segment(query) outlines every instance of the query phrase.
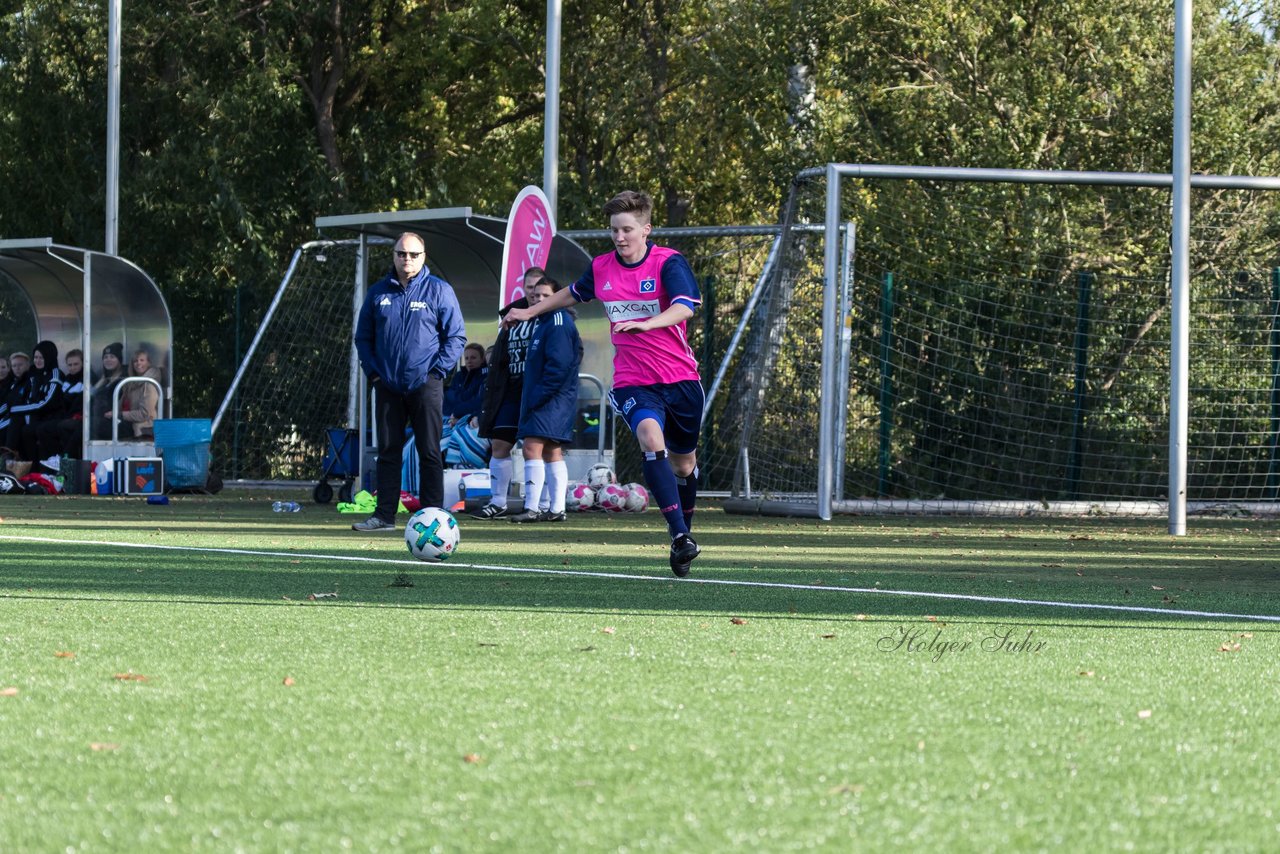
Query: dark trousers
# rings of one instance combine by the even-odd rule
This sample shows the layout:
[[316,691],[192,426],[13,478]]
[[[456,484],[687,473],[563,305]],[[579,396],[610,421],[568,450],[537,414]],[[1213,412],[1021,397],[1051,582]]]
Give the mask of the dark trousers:
[[394,522],[401,493],[403,452],[407,426],[412,426],[419,463],[419,497],[423,506],[442,507],[444,499],[443,476],[443,461],[440,449],[443,427],[442,410],[443,384],[441,379],[433,376],[422,386],[402,396],[381,387],[375,393],[375,408],[377,423],[377,516],[385,521]]
[[42,460],[55,455],[64,455],[75,458],[81,457],[83,420],[76,418],[68,418],[41,422],[37,428],[37,458]]
[[53,422],[49,421],[31,421],[25,424],[19,415],[12,418],[7,446],[18,453],[21,460],[34,461],[41,459],[39,453],[41,449],[39,441],[40,432]]
[[24,428],[26,427],[24,415],[11,415],[10,423],[4,436],[0,438],[0,444],[18,454],[18,459],[29,459],[21,456],[22,451],[21,447]]

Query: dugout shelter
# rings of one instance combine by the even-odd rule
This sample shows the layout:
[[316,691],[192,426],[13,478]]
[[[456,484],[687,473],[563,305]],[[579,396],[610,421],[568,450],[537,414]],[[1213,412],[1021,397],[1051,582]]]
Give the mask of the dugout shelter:
[[88,424],[91,380],[102,374],[101,353],[106,346],[116,341],[124,345],[126,371],[132,353],[140,349],[149,352],[152,365],[162,371],[160,417],[169,417],[172,403],[172,325],[168,307],[158,288],[148,274],[124,257],[57,243],[47,238],[0,240],[0,349],[5,355],[17,351],[30,352],[37,341],[50,340],[58,347],[60,364],[69,350],[83,350],[86,381],[81,407],[86,419],[83,434],[83,459],[101,460],[119,456],[153,456],[155,443],[135,441],[131,435],[111,439],[91,439]]
[[[215,444],[231,480],[276,482],[306,480],[323,470],[324,440],[331,428],[342,427],[363,438],[354,476],[362,482],[372,470],[372,417],[367,386],[352,343],[353,328],[368,286],[392,270],[394,240],[405,231],[419,234],[425,242],[428,269],[451,284],[462,308],[468,340],[491,346],[497,337],[501,269],[507,219],[475,214],[469,207],[324,216],[315,221],[320,238],[298,247],[213,422]],[[589,420],[597,427],[575,445],[581,468],[612,456],[612,431],[597,414],[612,379],[612,352],[607,321],[597,309],[578,312],[578,327],[584,343],[580,407],[597,407]],[[567,286],[590,264],[590,255],[573,240],[556,235],[547,265],[548,273]],[[603,452],[597,444],[600,436],[606,437]]]

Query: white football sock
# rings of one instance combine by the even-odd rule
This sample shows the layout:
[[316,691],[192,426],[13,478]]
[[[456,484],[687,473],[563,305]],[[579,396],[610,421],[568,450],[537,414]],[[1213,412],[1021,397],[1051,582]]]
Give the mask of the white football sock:
[[527,460],[524,463],[524,493],[526,510],[536,510],[538,501],[542,493],[545,476],[545,463],[540,459]]
[[507,507],[507,497],[513,474],[513,462],[510,457],[502,458],[493,457],[490,462],[491,496],[490,503],[503,508]]
[[568,483],[567,472],[567,463],[563,460],[558,460],[547,465],[547,487],[549,494],[549,506],[550,512],[561,513],[565,512],[566,498],[566,492]]

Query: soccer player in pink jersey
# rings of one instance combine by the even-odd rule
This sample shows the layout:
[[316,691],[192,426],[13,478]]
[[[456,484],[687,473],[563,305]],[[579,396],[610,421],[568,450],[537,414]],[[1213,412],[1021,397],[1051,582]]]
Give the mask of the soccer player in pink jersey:
[[687,339],[686,324],[701,306],[701,297],[693,274],[685,258],[675,250],[654,245],[649,239],[653,201],[643,192],[623,191],[602,208],[609,220],[615,251],[596,257],[587,271],[569,288],[558,292],[527,309],[512,309],[503,322],[509,326],[580,301],[600,300],[611,323],[611,338],[615,348],[614,386],[609,398],[616,412],[621,413],[635,435],[644,455],[643,469],[647,483],[666,520],[671,534],[670,565],[676,577],[686,577],[700,549],[690,532],[698,484],[696,451],[705,401],[696,360]]

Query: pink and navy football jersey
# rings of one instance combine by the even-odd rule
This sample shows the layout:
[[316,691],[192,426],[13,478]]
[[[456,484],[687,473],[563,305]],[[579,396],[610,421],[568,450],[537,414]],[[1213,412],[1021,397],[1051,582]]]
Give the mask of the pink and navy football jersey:
[[[589,271],[570,287],[577,301],[601,300],[611,325],[626,320],[642,320],[659,315],[673,303],[681,303],[696,312],[702,302],[695,278],[684,257],[674,250],[650,244],[645,258],[635,265],[626,265],[614,251],[595,257]],[[676,325],[642,332],[610,333],[615,348],[614,386],[619,387],[699,380],[698,365],[687,339],[685,321]]]

